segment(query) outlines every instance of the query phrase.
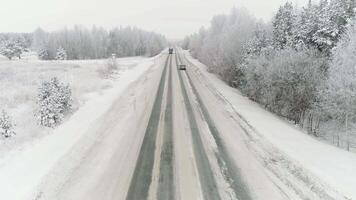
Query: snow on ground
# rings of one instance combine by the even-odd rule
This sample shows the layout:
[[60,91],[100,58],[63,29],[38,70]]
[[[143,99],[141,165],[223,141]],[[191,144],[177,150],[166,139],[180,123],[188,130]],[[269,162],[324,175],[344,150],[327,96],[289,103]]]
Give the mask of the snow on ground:
[[[0,140],[0,157],[9,150],[35,138],[39,138],[48,134],[52,130],[38,126],[35,116],[37,107],[36,100],[39,86],[43,80],[47,80],[56,75],[62,81],[70,84],[72,90],[74,102],[74,111],[85,102],[94,94],[99,93],[103,90],[112,86],[113,79],[104,79],[100,70],[106,67],[107,61],[105,60],[66,61],[41,61],[33,59],[23,59],[25,60],[0,61],[0,110],[5,109],[10,115],[16,125],[15,130],[17,134],[14,138],[7,140]],[[145,60],[143,57],[137,57],[133,58],[126,58],[118,59],[119,71],[119,75],[128,69]]]
[[[116,80],[104,80],[97,71],[106,65],[106,60],[76,61],[4,61],[0,62],[0,70],[1,74],[0,79],[1,90],[0,99],[0,105],[6,105],[7,109],[14,119],[18,128],[17,136],[9,141],[2,142],[0,155],[0,199],[22,199],[35,188],[45,174],[55,165],[56,161],[66,153],[81,137],[86,131],[90,124],[100,117],[110,106],[112,101],[122,94],[125,89],[151,66],[156,58],[125,58],[117,60],[120,70]],[[35,104],[35,99],[38,85],[40,81],[52,76],[58,76],[60,79],[70,83],[73,91],[73,95],[76,100],[77,111],[71,116],[61,125],[55,129],[50,129],[44,130],[36,125],[33,115]],[[46,134],[40,134],[40,132],[46,132]]]
[[277,116],[267,111],[256,103],[243,96],[235,89],[230,87],[215,75],[207,72],[206,67],[197,60],[191,57],[187,51],[185,53],[188,59],[197,66],[199,67],[201,72],[205,75],[214,86],[231,104],[236,112],[244,118],[249,125],[253,127],[256,132],[266,139],[291,160],[301,165],[304,169],[317,177],[331,187],[335,189],[347,198],[352,199],[356,199],[356,154],[343,150],[322,142],[311,136],[304,134],[301,130]]

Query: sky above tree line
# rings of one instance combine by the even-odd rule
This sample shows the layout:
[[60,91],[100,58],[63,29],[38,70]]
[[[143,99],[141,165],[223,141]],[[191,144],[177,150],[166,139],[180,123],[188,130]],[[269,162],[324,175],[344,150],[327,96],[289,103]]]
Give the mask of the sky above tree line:
[[[154,31],[163,34],[169,39],[180,39],[187,35],[197,31],[202,26],[208,26],[211,19],[214,15],[228,13],[232,7],[243,7],[250,11],[251,14],[266,21],[269,21],[280,5],[288,0],[84,0],[2,0],[0,8],[0,32],[30,32],[39,27],[51,31],[79,24],[89,28],[94,25],[103,27],[108,29],[114,27],[132,25],[150,31]],[[298,5],[302,6],[306,4],[308,0],[291,0]]]

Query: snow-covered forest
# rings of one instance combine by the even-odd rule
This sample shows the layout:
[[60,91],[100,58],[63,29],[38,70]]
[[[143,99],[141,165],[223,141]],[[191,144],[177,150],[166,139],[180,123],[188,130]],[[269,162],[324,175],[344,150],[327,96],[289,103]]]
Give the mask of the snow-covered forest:
[[48,32],[40,28],[36,29],[33,33],[26,33],[22,34],[16,33],[12,33],[0,34],[0,54],[10,59],[15,58],[21,58],[21,53],[29,51],[33,51],[37,52],[39,58],[43,60],[61,60],[94,59],[107,58],[114,54],[118,57],[139,56],[152,56],[158,54],[166,45],[166,40],[164,36],[156,33],[144,31],[137,28],[127,27],[114,28],[108,31],[103,28],[93,26],[92,30],[78,25],[71,29],[66,28],[58,31]]
[[355,84],[356,78],[356,39],[355,0],[322,0],[318,3],[311,1],[301,8],[291,3],[286,3],[277,10],[271,22],[265,22],[258,20],[246,10],[234,8],[230,14],[212,17],[210,28],[201,28],[199,32],[185,38],[182,44],[183,48],[190,49],[193,55],[209,67],[209,70],[220,75],[226,82],[240,90],[243,94],[262,105],[269,110],[297,124],[309,134],[322,138],[336,145],[349,150],[351,145],[356,146],[355,140],[356,136],[356,88]]

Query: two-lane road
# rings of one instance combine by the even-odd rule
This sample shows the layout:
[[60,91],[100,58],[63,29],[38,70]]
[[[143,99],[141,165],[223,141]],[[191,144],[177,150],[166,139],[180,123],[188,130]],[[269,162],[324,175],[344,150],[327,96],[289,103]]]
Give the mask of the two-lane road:
[[[134,200],[196,200],[200,199],[211,200],[289,199],[284,190],[263,168],[260,163],[249,150],[243,136],[243,131],[216,93],[199,73],[198,68],[188,61],[178,47],[173,54],[163,53],[152,67],[138,80],[127,89],[127,95],[118,98],[107,113],[103,116],[87,135],[58,165],[64,164],[65,167],[53,172],[54,176],[49,176],[40,188],[36,200],[42,199],[77,200],[115,200],[119,199]],[[178,70],[179,64],[187,64],[187,71]]]
[[[173,55],[168,55],[161,78],[155,101],[147,127],[127,196],[126,200],[137,199],[175,199],[175,197],[186,196],[191,199],[203,198],[209,200],[230,199],[251,199],[248,189],[241,176],[238,168],[232,160],[224,145],[219,132],[191,79],[191,75],[185,71],[179,70],[178,65],[184,63],[178,51]],[[182,166],[177,164],[176,151],[181,150],[174,148],[176,139],[192,145],[183,147],[191,149],[191,155],[180,155],[182,156],[191,157],[190,163],[184,164],[194,166],[196,182],[199,184],[195,189],[200,191],[193,194],[201,196],[187,196],[184,190],[178,190],[176,186],[187,184],[185,179],[176,179],[178,172]],[[186,119],[187,124],[178,126],[174,126],[174,121],[183,121]],[[209,137],[216,148],[212,149],[209,146]],[[175,114],[181,112],[185,114],[177,117]],[[174,100],[183,105],[174,104]],[[187,129],[181,129],[184,127],[190,127]],[[209,128],[205,129],[204,124]],[[175,119],[179,117],[184,119]]]

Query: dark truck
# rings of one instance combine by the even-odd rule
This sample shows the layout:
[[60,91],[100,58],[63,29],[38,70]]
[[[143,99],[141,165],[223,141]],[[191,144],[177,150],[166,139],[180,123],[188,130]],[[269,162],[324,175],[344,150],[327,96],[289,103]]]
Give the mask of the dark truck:
[[169,54],[173,54],[173,48],[169,48]]

